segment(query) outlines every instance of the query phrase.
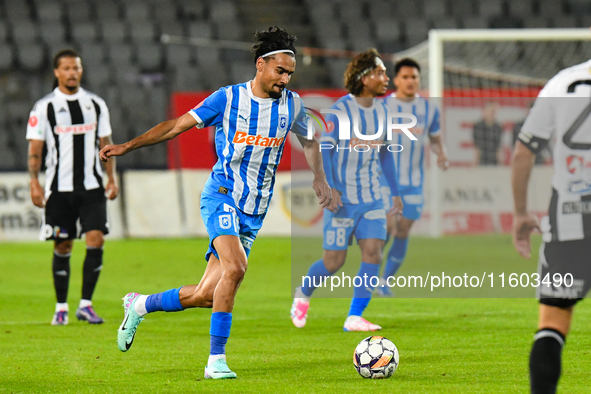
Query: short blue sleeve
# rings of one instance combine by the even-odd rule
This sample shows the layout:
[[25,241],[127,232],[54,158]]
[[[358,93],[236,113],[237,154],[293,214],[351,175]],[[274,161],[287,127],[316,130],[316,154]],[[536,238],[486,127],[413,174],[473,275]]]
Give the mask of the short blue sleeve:
[[306,113],[304,104],[302,98],[298,95],[293,94],[293,104],[295,116],[294,121],[292,125],[291,131],[297,135],[303,137],[307,137],[307,119],[308,115]]
[[434,110],[434,114],[428,130],[429,135],[436,134],[440,131],[440,118],[438,109],[435,106]]
[[227,99],[225,88],[223,88],[218,90],[209,96],[190,111],[191,115],[196,119],[198,123],[197,127],[200,128],[216,125],[222,125]]

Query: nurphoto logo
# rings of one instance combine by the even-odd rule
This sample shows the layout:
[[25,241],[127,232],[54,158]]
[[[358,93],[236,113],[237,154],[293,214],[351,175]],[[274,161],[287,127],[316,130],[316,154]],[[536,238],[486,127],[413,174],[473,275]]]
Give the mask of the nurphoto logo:
[[[308,116],[307,121],[307,139],[312,140],[316,132],[314,122],[318,124],[321,130],[325,130],[329,133],[333,131],[334,127],[330,128],[322,114],[331,114],[335,116],[338,123],[338,141],[345,140],[350,141],[349,146],[345,147],[340,147],[325,141],[320,144],[320,150],[334,149],[339,150],[346,149],[350,151],[352,149],[358,152],[366,152],[374,148],[380,149],[383,145],[391,152],[398,152],[403,150],[402,145],[389,143],[393,138],[393,134],[394,130],[398,130],[407,136],[411,140],[416,141],[417,139],[409,129],[413,128],[418,122],[415,114],[405,113],[389,113],[386,120],[380,115],[378,115],[378,128],[375,134],[369,135],[363,134],[360,129],[359,114],[353,111],[351,120],[346,112],[335,109],[321,109],[320,112],[311,108],[305,107]],[[398,123],[400,119],[410,119],[409,123]]]

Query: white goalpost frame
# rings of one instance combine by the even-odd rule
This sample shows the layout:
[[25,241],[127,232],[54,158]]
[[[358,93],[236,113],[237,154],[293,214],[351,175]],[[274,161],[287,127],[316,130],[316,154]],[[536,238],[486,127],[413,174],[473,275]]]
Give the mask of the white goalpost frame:
[[[591,31],[586,28],[543,29],[456,29],[430,30],[428,40],[429,84],[429,96],[433,98],[442,98],[444,91],[444,61],[443,46],[444,42],[460,41],[465,42],[490,41],[560,41],[591,40]],[[431,214],[430,231],[431,237],[439,237],[443,236],[441,204],[438,197],[440,192],[439,168],[438,170],[435,154],[431,152],[430,163],[430,184],[431,196],[429,205]]]

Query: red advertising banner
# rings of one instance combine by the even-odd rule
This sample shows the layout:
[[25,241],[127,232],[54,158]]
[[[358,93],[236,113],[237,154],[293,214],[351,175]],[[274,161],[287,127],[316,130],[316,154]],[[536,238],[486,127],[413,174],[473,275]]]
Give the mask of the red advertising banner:
[[[214,129],[210,127],[205,129],[194,129],[186,132],[173,139],[168,142],[168,165],[169,169],[211,169],[217,160],[214,147]],[[177,92],[172,94],[171,99],[171,116],[175,118],[179,117],[186,113],[195,107],[211,94],[211,92]]]

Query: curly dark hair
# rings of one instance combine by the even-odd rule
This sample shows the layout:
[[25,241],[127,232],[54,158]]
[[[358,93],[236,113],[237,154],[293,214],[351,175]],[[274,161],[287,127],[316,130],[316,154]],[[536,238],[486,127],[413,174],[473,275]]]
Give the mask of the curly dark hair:
[[[278,50],[287,49],[293,51],[295,56],[297,52],[294,44],[297,39],[296,36],[290,35],[284,30],[276,26],[272,26],[266,31],[258,31],[254,34],[257,41],[252,47],[250,51],[254,53],[254,59],[255,65],[258,58],[267,53]],[[273,59],[273,56],[268,57]]]
[[59,66],[59,62],[61,58],[67,57],[74,58],[78,58],[80,57],[78,53],[73,49],[69,48],[65,49],[63,49],[56,53],[56,54],[53,59],[53,66],[56,70]]
[[344,75],[344,81],[345,87],[352,95],[358,95],[362,93],[364,87],[362,82],[361,77],[371,71],[376,67],[376,58],[380,58],[378,51],[374,48],[370,48],[364,52],[356,55],[348,65]]

